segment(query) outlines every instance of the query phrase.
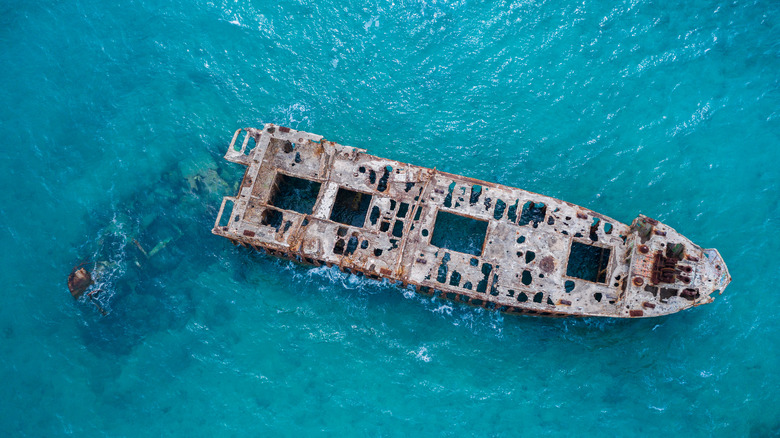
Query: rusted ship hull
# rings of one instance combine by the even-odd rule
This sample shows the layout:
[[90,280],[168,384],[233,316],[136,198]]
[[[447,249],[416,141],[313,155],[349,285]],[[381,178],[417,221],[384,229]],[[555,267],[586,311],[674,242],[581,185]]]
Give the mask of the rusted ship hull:
[[505,312],[555,316],[648,317],[668,314],[713,301],[712,294],[723,291],[731,279],[725,264],[716,249],[702,249],[668,226],[641,215],[628,226],[591,210],[535,193],[373,156],[361,149],[340,145],[309,133],[269,124],[262,129],[238,129],[224,158],[247,167],[237,196],[224,198],[212,232],[239,244],[307,264],[337,266],[346,272],[359,273],[374,279],[384,278],[415,287],[418,292]]

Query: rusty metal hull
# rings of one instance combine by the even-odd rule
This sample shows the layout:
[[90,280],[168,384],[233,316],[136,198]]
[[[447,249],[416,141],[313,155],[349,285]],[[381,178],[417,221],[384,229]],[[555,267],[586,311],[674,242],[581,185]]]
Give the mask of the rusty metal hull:
[[[713,293],[722,293],[731,279],[718,250],[701,248],[666,225],[641,215],[629,226],[582,207],[531,192],[369,155],[366,151],[325,140],[320,136],[267,123],[263,129],[237,129],[224,158],[247,167],[237,196],[224,198],[212,232],[239,244],[304,263],[339,267],[345,271],[414,286],[418,292],[505,312],[554,316],[653,317],[711,302]],[[466,248],[446,234],[445,224],[463,224],[483,241]]]

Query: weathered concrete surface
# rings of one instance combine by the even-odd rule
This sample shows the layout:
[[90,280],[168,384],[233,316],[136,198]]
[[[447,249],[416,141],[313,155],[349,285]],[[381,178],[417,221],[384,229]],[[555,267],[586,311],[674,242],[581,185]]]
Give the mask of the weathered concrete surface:
[[[336,144],[317,135],[268,124],[261,130],[250,128],[236,130],[225,159],[248,167],[236,196],[224,198],[212,232],[240,244],[312,265],[336,265],[347,271],[415,286],[419,292],[511,313],[569,316],[649,317],[663,315],[712,301],[711,293],[722,292],[731,280],[725,264],[716,249],[702,249],[668,226],[640,215],[630,227],[603,215],[563,201],[538,194],[369,155],[364,150]],[[442,226],[448,213],[482,231],[484,242],[469,253],[453,250],[454,243],[441,248],[431,244],[436,226]]]

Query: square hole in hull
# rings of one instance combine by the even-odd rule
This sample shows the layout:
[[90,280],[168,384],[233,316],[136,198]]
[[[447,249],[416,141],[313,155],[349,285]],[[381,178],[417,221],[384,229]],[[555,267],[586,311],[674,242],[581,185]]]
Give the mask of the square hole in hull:
[[339,188],[330,216],[330,220],[347,225],[359,227],[363,227],[368,211],[372,199],[372,195],[353,191],[343,188]]
[[487,231],[488,222],[450,213],[443,211],[438,211],[431,239],[431,245],[459,252],[480,256],[483,246]]
[[275,190],[267,203],[283,210],[291,210],[303,214],[311,214],[316,203],[320,191],[321,183],[309,180],[281,174],[277,174],[275,185]]
[[607,272],[611,251],[610,249],[594,245],[589,245],[576,241],[572,241],[566,273],[567,276],[581,279],[592,282],[602,283],[606,283]]

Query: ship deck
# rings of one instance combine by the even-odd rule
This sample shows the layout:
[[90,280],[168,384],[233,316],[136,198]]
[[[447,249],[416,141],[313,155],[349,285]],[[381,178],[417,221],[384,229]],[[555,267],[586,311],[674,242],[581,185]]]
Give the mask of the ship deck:
[[640,215],[630,226],[580,206],[532,192],[373,156],[360,149],[337,144],[313,134],[269,124],[262,129],[239,129],[234,135],[224,158],[247,167],[237,195],[224,198],[212,232],[239,244],[308,264],[335,266],[349,272],[414,286],[418,292],[511,313],[568,316],[646,317],[666,314],[711,301],[711,292],[724,289],[731,278],[716,249],[704,250],[665,225]]

